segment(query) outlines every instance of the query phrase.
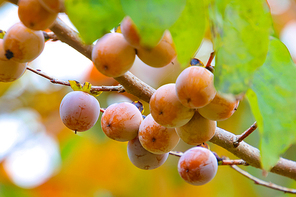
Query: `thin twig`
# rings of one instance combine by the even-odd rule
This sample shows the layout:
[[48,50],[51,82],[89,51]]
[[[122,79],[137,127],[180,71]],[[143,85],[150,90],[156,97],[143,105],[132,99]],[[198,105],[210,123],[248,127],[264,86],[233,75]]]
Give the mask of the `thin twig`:
[[241,165],[248,166],[249,164],[245,161],[241,159],[234,160],[224,159],[218,162],[220,166],[221,165]]
[[[45,73],[38,69],[34,69],[28,66],[27,65],[27,70],[31,71],[32,72],[49,80],[51,83],[58,84],[66,86],[70,86],[70,83],[65,81],[59,80],[49,76]],[[123,86],[121,85],[117,85],[119,86],[92,86],[90,92],[92,93],[96,93],[102,91],[115,91],[119,93],[125,92],[125,90]]]
[[123,86],[121,85],[117,85],[119,86],[92,86],[90,91],[92,92],[90,93],[93,93],[101,91],[115,91],[119,93],[121,93],[125,92],[125,90]]
[[53,78],[49,76],[43,72],[41,70],[37,69],[36,70],[28,66],[27,65],[27,70],[28,70],[47,79],[52,83],[57,84],[68,86],[70,86],[70,83],[68,82],[56,79]]
[[251,180],[253,180],[255,184],[260,185],[276,190],[281,191],[285,193],[287,193],[296,194],[296,189],[293,189],[280,186],[270,182],[266,182],[253,176],[247,172],[234,165],[231,165],[231,169],[232,168],[244,176],[250,179]]
[[245,161],[241,159],[234,160],[230,160],[228,157],[222,156],[223,157],[217,156],[219,155],[215,152],[212,153],[215,155],[215,156],[217,160],[219,166],[220,165],[241,165],[248,166],[249,164]]
[[215,54],[215,52],[212,52],[210,55],[210,56],[207,63],[205,67],[206,67],[206,68],[211,66],[211,63],[214,58]]
[[255,131],[257,127],[257,123],[256,121],[251,125],[252,126],[245,131],[245,132],[238,136],[237,135],[237,139],[233,142],[234,147],[240,146],[239,145],[241,141],[242,141],[247,137],[254,131]]
[[183,154],[183,152],[177,151],[170,151],[169,154],[172,155],[179,157],[181,157]]
[[205,67],[207,69],[211,72],[214,73],[214,69],[215,70],[213,66],[212,67],[211,63],[215,55],[215,52],[212,52],[210,55],[210,56],[207,63]]

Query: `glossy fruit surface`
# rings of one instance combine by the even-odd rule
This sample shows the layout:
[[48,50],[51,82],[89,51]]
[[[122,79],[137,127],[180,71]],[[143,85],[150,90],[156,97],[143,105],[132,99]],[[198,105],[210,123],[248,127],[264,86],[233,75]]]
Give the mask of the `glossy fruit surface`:
[[166,127],[178,127],[182,126],[188,122],[189,122],[192,117],[194,114],[194,110],[186,107],[182,105],[178,98],[176,94],[175,84],[167,84],[160,87],[155,91],[150,100],[149,105],[151,114],[155,121],[160,124]]
[[176,55],[175,45],[174,45],[172,37],[169,31],[167,31],[169,30],[165,31],[163,36],[162,38],[156,46],[151,49],[147,49],[143,47],[137,48],[137,56],[146,64],[152,67],[163,67],[167,65],[173,61],[177,54]]
[[175,130],[175,128],[167,128],[158,124],[153,118],[150,113],[142,122],[139,129],[139,133],[138,135],[140,142],[144,148],[150,152],[157,154],[161,154],[166,153],[172,150],[173,150],[178,143],[180,139]]
[[103,74],[110,77],[118,77],[122,75],[129,70],[132,66],[135,59],[135,49],[130,45],[127,42],[121,33],[108,33],[98,40],[93,48],[92,55],[92,60],[98,70]]
[[23,63],[28,62],[33,60],[40,55],[44,48],[44,37],[42,31],[34,31],[26,27],[21,23],[19,22],[10,27],[4,37],[4,42],[3,42],[5,53],[6,58],[9,59],[19,62]]
[[239,104],[239,101],[237,100],[232,101],[225,98],[219,94],[217,93],[213,100],[207,105],[205,107],[201,108],[198,109],[198,112],[204,117],[211,120],[220,121],[228,119],[236,110]]
[[140,125],[143,119],[141,112],[140,112],[136,106],[130,103],[124,102],[122,103],[115,103],[109,106],[108,107],[103,114],[101,120],[101,126],[104,133],[110,138],[119,141],[128,141],[133,139],[137,136],[139,128]]
[[54,22],[57,16],[57,13],[50,12],[43,7],[40,3],[39,0],[19,0],[18,5],[18,15],[22,23],[27,27],[33,30],[44,30],[50,28],[51,26]]
[[26,63],[22,63],[16,62],[12,60],[8,60],[5,56],[5,53],[3,45],[3,39],[0,39],[0,82],[11,82],[16,80],[22,76],[26,69]]
[[138,137],[137,137],[132,140],[128,142],[127,150],[128,156],[131,162],[137,167],[141,169],[148,170],[154,169],[159,167],[163,164],[164,164],[168,157],[169,153],[159,154],[154,154],[148,151],[144,148],[142,146],[140,142],[139,141]]
[[63,98],[63,99],[60,105],[60,116],[64,124],[70,129],[76,131],[84,131],[88,130],[92,127],[94,126],[98,119],[100,114],[100,105],[97,99],[93,96],[87,93],[80,91],[73,91],[69,93]]
[[202,185],[207,183],[212,180],[215,176],[217,172],[218,166],[217,160],[213,153],[209,150],[205,148],[201,147],[195,147],[186,151],[180,158],[178,164],[178,171],[180,175],[186,182],[191,184],[194,185]]
[[190,121],[186,124],[180,127],[176,128],[176,130],[181,139],[188,144],[192,145],[196,145],[201,144],[209,140],[214,136],[216,128],[216,121],[209,120],[200,115],[197,111],[196,111],[194,115]]
[[176,81],[176,89],[177,95],[181,103],[185,106],[189,108],[194,108],[194,109],[203,107],[210,103],[214,98],[216,94],[216,91],[214,85],[213,77],[214,77],[212,73],[203,67],[197,66],[190,66],[181,72]]

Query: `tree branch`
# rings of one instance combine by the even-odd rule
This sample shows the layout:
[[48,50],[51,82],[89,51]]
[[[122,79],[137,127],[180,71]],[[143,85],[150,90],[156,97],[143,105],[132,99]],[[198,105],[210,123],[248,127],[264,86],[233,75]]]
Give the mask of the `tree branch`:
[[59,39],[61,41],[65,43],[66,43],[91,60],[91,55],[93,46],[84,44],[78,35],[77,32],[72,29],[64,23],[61,19],[57,18],[56,20],[50,29],[52,30]]
[[[233,143],[234,139],[235,141],[237,136],[223,129],[219,128],[217,128],[215,134],[211,140],[209,141],[211,142],[226,149],[227,150],[245,161],[250,165],[257,168],[261,168],[260,157],[260,151],[256,148],[248,144],[243,141],[240,143],[238,147],[234,147]],[[288,177],[292,179],[296,180],[296,162],[282,158],[280,158],[278,163],[271,169],[271,172],[284,176]]]
[[[242,141],[236,149],[233,144],[237,136],[233,134],[218,127],[214,136],[210,141],[224,148],[238,157],[242,159],[252,166],[257,168],[261,168],[260,159],[260,154],[258,149]],[[66,43],[84,55],[91,60],[92,47],[83,43],[76,32],[67,26],[64,22],[59,19],[57,19],[51,28],[51,29],[58,37],[61,41]],[[155,90],[151,87],[139,79],[129,72],[126,73],[126,74],[120,77],[115,78],[120,84],[124,86],[125,90],[130,93],[147,102],[149,102],[150,98]],[[271,169],[271,172],[296,180],[296,162],[282,158],[280,158],[278,163]],[[15,0],[8,0],[16,5],[17,1]]]
[[267,182],[264,181],[253,176],[247,172],[241,169],[237,166],[231,165],[231,169],[232,168],[244,176],[250,179],[251,180],[253,180],[255,184],[263,186],[286,193],[296,194],[296,189],[293,189],[280,186],[273,183]]
[[183,154],[183,152],[175,151],[170,151],[169,154],[172,155],[179,157],[181,157]]
[[217,163],[220,165],[241,165],[248,166],[249,164],[243,160],[242,159],[234,160],[224,159],[219,162]]

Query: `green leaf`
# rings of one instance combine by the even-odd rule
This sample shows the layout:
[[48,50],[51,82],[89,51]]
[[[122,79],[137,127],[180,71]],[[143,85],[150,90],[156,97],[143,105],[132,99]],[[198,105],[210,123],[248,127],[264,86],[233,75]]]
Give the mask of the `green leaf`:
[[127,15],[131,17],[133,21],[136,25],[139,31],[141,38],[141,44],[149,47],[153,47],[158,43],[162,36],[165,30],[172,26],[179,17],[185,6],[187,0],[142,0],[138,1],[132,0],[121,0],[122,5],[123,9]]
[[254,71],[264,63],[268,49],[269,39],[269,32],[271,28],[271,17],[267,6],[265,0],[254,1],[228,0],[216,0],[215,4],[211,4],[210,15],[212,21],[214,25],[211,29],[213,30],[216,56],[215,77],[215,86],[218,91],[232,95],[238,95],[247,91],[250,85]]
[[296,103],[296,84],[295,82],[296,68],[287,49],[283,43],[275,38],[270,41],[269,50],[266,60],[262,67],[254,74],[253,84],[247,94],[251,107],[253,113],[257,122],[261,137],[260,142],[260,146],[262,165],[265,170],[269,170],[277,163],[280,154],[284,153],[290,145],[296,141],[296,109],[295,111]]
[[203,0],[198,1],[194,0],[187,0],[186,6],[181,15],[175,24],[169,29],[172,35],[176,48],[178,56],[178,61],[183,67],[188,66],[190,60],[194,55],[200,45],[203,38],[205,34],[206,26],[206,16],[205,12],[208,10],[205,7]]
[[65,2],[66,12],[72,22],[79,32],[83,40],[88,44],[90,44],[105,34],[109,32],[113,28],[118,25],[123,18],[124,17],[124,13],[121,6],[120,0],[97,1],[91,0],[67,0]]

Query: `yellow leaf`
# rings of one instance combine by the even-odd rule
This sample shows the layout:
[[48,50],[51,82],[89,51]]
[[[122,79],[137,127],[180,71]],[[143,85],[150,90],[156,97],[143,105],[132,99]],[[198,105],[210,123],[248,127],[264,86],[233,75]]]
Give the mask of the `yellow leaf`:
[[6,32],[2,30],[0,30],[0,39],[3,39],[5,34],[6,34]]
[[86,82],[83,84],[82,91],[90,94],[91,92],[90,93],[91,89],[91,85],[92,86],[89,82]]
[[95,97],[99,96],[103,91],[98,91],[94,90],[90,92],[91,95]]
[[75,91],[81,91],[82,90],[82,86],[78,81],[72,80],[68,80],[72,89]]

